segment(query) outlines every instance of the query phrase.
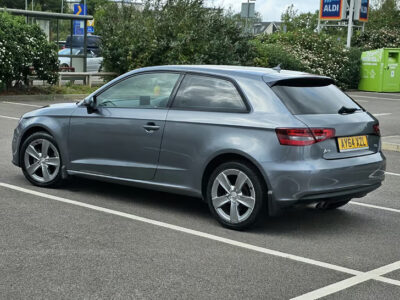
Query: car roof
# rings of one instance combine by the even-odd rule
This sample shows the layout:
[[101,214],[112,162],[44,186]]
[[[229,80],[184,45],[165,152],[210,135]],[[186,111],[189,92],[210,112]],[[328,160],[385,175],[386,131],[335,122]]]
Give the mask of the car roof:
[[127,74],[130,74],[139,72],[154,71],[169,71],[194,72],[215,75],[225,76],[233,78],[238,77],[257,77],[263,80],[267,83],[274,83],[282,80],[286,80],[302,78],[316,78],[327,79],[328,77],[313,75],[308,73],[286,70],[279,70],[268,68],[225,65],[166,65],[162,66],[156,66],[143,68],[132,71]]

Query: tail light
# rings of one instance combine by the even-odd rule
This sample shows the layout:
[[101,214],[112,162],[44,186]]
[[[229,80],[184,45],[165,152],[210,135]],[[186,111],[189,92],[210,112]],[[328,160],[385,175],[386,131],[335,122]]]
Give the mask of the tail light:
[[277,136],[281,145],[300,146],[305,146],[313,144],[324,141],[335,136],[335,129],[329,128],[277,128],[276,131]]
[[380,127],[379,123],[373,125],[374,133],[379,136],[381,136]]

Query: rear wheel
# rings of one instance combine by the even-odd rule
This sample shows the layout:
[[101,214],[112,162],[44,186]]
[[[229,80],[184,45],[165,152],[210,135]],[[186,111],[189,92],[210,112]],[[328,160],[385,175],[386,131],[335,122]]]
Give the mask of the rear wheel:
[[336,209],[345,205],[349,203],[351,199],[347,200],[334,202],[324,201],[323,201],[316,204],[316,208],[320,210],[331,210]]
[[52,136],[44,132],[37,132],[28,137],[23,144],[21,148],[21,162],[23,173],[28,180],[35,185],[43,187],[52,187],[57,185],[62,181],[61,170],[62,162],[56,142]]
[[238,162],[230,162],[222,164],[216,168],[209,178],[207,189],[207,200],[211,211],[218,221],[226,227],[233,229],[239,230],[247,228],[253,225],[259,220],[262,215],[264,204],[264,198],[266,194],[265,190],[265,186],[263,182],[255,168],[249,164],[237,161]]

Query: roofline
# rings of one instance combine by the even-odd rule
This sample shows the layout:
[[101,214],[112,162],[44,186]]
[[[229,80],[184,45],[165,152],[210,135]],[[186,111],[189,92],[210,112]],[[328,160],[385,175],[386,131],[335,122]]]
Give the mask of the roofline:
[[28,16],[31,17],[39,17],[55,19],[59,19],[78,20],[92,20],[94,16],[88,15],[80,15],[68,14],[60,13],[48,12],[36,11],[17,9],[4,8],[0,8],[0,12],[6,12],[11,14]]

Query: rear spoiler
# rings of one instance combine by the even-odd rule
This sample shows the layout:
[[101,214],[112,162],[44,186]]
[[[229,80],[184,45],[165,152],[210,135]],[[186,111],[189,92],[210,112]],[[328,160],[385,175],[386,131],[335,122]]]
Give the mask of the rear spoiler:
[[266,82],[269,87],[280,86],[304,87],[326,86],[329,85],[334,84],[334,80],[328,77],[316,76],[293,77],[291,78],[276,79],[270,80],[270,78],[266,77],[263,76],[263,80]]

